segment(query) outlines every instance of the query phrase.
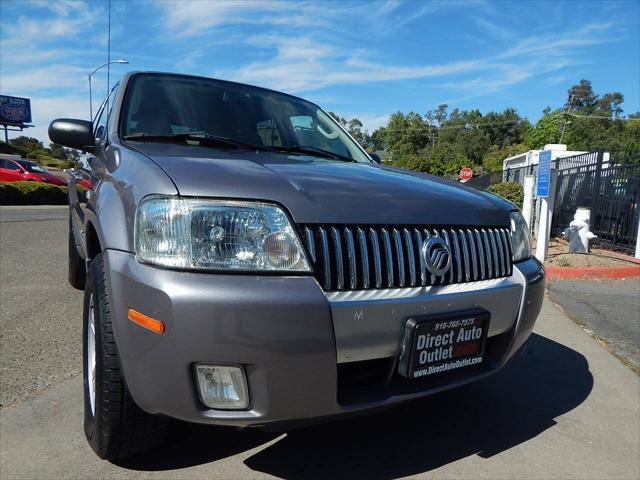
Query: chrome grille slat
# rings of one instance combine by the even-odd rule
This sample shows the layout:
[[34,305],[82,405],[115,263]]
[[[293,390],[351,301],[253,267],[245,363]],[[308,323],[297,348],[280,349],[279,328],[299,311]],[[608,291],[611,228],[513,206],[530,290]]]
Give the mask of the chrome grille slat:
[[385,253],[386,266],[387,272],[387,284],[388,288],[393,287],[394,283],[394,275],[392,253],[391,244],[389,232],[383,228],[382,231]]
[[487,275],[489,278],[494,277],[493,262],[493,256],[492,251],[490,247],[490,243],[489,236],[488,232],[483,229],[481,230],[483,237],[483,242],[485,249],[485,253],[487,260]]
[[465,234],[463,230],[459,230],[459,237],[462,247],[464,263],[464,275],[466,281],[470,281],[471,278],[469,253]]
[[477,255],[477,248],[473,234],[473,232],[467,229],[466,234],[470,248],[471,259],[472,269],[472,280],[476,281],[479,280],[479,271]]
[[349,228],[344,229],[347,245],[347,256],[349,268],[349,279],[350,289],[352,290],[356,289],[357,284],[356,255],[353,234]]
[[330,258],[328,242],[327,234],[325,230],[320,226],[319,231],[321,242],[321,246],[323,254],[324,278],[324,282],[325,290],[329,290],[332,289],[331,278]]
[[498,249],[498,254],[500,262],[500,275],[502,276],[506,275],[506,269],[505,254],[499,231],[494,231],[493,233],[496,238],[496,242]]
[[458,239],[458,236],[455,230],[451,230],[452,240],[453,253],[455,261],[456,267],[457,282],[462,282],[462,261]]
[[423,238],[421,233],[419,229],[414,229],[414,234],[416,241],[417,246],[418,244],[418,252],[417,254],[419,259],[420,269],[420,285],[426,285],[427,281],[426,266],[424,258],[421,251],[422,250]]
[[[512,249],[510,231],[507,227],[471,227],[467,228],[399,226],[345,225],[302,225],[298,231],[317,280],[325,291],[417,287],[433,285],[443,285],[501,278],[512,274]],[[421,248],[426,241],[436,235],[450,248],[451,266],[445,274],[437,276],[431,275]]]
[[375,288],[379,289],[382,285],[382,278],[381,257],[380,252],[379,239],[377,231],[370,227],[369,233],[372,249],[374,266],[375,278]]
[[504,229],[500,231],[505,253],[505,264],[507,264],[506,275],[512,275],[512,270],[511,266],[512,264],[512,256],[511,249],[510,234]]
[[490,230],[489,232],[489,236],[491,244],[492,255],[494,259],[494,276],[501,276],[501,262],[498,251],[497,244],[494,231]]
[[357,235],[359,243],[360,251],[362,274],[362,286],[365,290],[369,288],[369,262],[367,245],[366,238],[365,234],[362,228],[357,228]]
[[404,229],[403,232],[407,254],[408,263],[409,267],[409,278],[410,286],[416,286],[416,278],[415,257],[412,238],[410,232],[406,229]]
[[339,232],[334,226],[331,230],[331,236],[333,240],[335,250],[334,254],[336,262],[336,286],[338,290],[344,289],[344,278],[343,255],[341,237]]
[[305,230],[305,236],[307,244],[307,251],[312,263],[316,263],[316,256],[315,243],[312,230],[308,227],[305,227],[304,232]]
[[394,228],[393,231],[394,243],[396,251],[397,261],[396,261],[398,272],[398,282],[400,287],[405,287],[405,274],[404,255],[402,242],[399,231]]
[[480,269],[480,279],[483,280],[486,278],[485,261],[485,255],[484,250],[483,241],[478,230],[474,230],[473,233],[475,237],[478,250],[478,254]]

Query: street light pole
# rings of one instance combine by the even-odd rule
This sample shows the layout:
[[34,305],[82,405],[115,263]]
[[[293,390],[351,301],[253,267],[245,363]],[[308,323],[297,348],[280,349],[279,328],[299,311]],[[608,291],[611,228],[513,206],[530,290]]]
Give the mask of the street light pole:
[[112,64],[128,64],[129,62],[124,59],[118,59],[120,60],[110,61],[105,63],[99,66],[90,73],[88,77],[89,86],[90,104],[90,116],[89,120],[92,122],[93,121],[92,104],[92,90],[91,81],[92,77],[97,71],[106,66]]

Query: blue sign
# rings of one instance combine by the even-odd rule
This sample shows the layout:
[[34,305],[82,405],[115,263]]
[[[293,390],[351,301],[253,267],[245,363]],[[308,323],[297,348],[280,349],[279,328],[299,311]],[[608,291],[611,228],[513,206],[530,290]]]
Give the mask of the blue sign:
[[23,126],[32,122],[31,114],[30,99],[26,98],[7,96],[0,96],[0,124],[6,125]]
[[539,153],[539,160],[537,174],[537,188],[536,195],[539,197],[549,197],[551,166],[551,150],[546,150]]

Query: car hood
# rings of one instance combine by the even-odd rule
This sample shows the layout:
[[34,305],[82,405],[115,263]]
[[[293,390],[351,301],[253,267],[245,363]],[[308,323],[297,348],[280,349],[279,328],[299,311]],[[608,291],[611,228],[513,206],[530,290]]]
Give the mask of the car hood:
[[129,144],[150,157],[169,175],[181,195],[188,196],[260,200],[278,203],[285,206],[296,223],[352,224],[457,225],[497,226],[509,224],[509,211],[513,209],[513,205],[495,196],[436,177],[374,164],[351,163],[322,159],[315,157],[243,150],[223,150],[192,146],[133,142]]

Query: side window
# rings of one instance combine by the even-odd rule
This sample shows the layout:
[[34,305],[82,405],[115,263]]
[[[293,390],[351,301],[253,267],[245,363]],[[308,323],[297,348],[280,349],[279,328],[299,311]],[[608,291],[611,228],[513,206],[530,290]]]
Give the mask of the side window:
[[7,161],[3,159],[0,159],[0,168],[6,168],[6,165]]
[[6,168],[16,171],[20,171],[22,170],[20,166],[16,163],[12,161],[7,161],[7,165]]
[[97,138],[104,138],[107,132],[108,123],[110,118],[112,108],[113,108],[114,101],[119,84],[116,84],[112,89],[109,95],[102,104],[98,113],[96,119],[94,123],[94,136]]
[[106,99],[101,106],[94,122],[94,138],[102,138],[106,132],[107,120],[107,116]]
[[267,119],[256,123],[257,132],[261,139],[264,145],[269,146],[275,146],[279,147],[282,146],[282,142],[281,138],[280,133],[274,120],[272,119]]

